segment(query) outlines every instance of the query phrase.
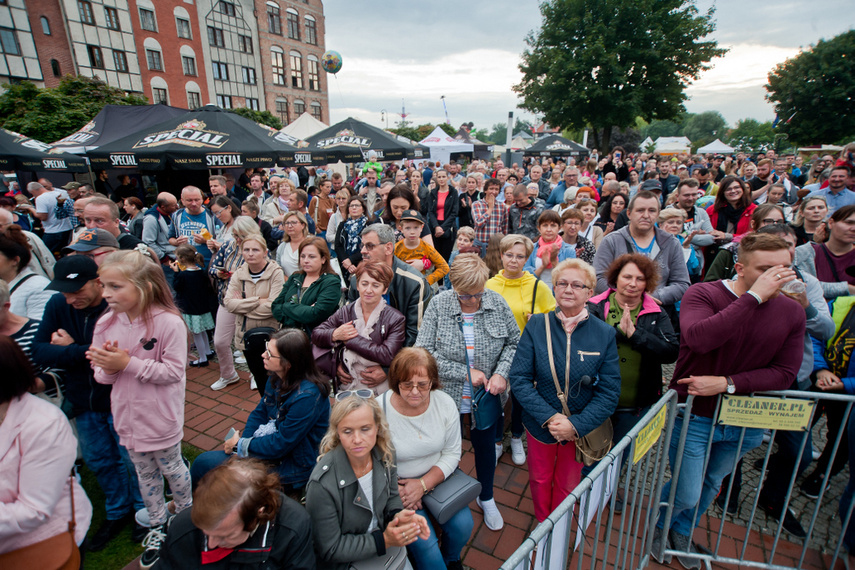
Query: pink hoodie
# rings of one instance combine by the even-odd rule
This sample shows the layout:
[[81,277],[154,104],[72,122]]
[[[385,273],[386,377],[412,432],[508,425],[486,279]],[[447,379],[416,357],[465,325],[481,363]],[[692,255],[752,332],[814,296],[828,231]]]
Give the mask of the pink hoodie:
[[145,452],[165,449],[182,441],[188,345],[187,328],[181,316],[161,309],[152,309],[149,329],[142,316],[131,323],[125,313],[106,312],[96,324],[92,345],[101,346],[106,342],[118,341],[118,348],[128,350],[131,358],[126,368],[116,374],[106,374],[102,368],[93,365],[95,380],[103,384],[112,384],[111,405],[115,428],[122,445],[131,450]]

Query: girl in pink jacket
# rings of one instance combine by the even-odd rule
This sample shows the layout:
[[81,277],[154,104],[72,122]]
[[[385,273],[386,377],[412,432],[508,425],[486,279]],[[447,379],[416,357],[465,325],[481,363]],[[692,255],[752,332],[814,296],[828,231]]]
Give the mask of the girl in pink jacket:
[[186,325],[175,306],[161,267],[139,250],[113,252],[104,261],[98,272],[110,310],[96,323],[93,341],[87,355],[92,364],[96,381],[112,385],[111,404],[115,428],[121,444],[127,448],[138,475],[141,493],[149,515],[151,528],[143,543],[147,549],[141,557],[141,567],[148,568],[156,561],[160,545],[165,538],[169,514],[163,492],[163,476],[168,480],[174,499],[174,509],[177,513],[192,505],[191,477],[182,460],[181,447],[188,347]]

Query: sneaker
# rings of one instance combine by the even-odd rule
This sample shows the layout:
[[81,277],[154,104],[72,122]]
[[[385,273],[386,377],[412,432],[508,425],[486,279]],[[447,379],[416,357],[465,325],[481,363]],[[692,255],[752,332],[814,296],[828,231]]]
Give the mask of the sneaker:
[[147,535],[150,529],[147,527],[141,525],[135,521],[134,523],[134,527],[131,533],[132,542],[137,543],[141,543]]
[[211,385],[211,389],[217,391],[221,390],[226,387],[232,384],[239,382],[240,380],[239,376],[236,375],[234,378],[228,379],[221,377],[214,383]]
[[663,529],[657,526],[654,531],[653,539],[651,547],[651,558],[661,564],[669,565],[671,562],[671,556],[662,553],[666,549],[670,549],[671,546]]
[[814,475],[809,477],[804,480],[800,487],[801,490],[804,495],[812,499],[818,499],[824,478],[822,474]]
[[133,519],[130,513],[120,519],[114,520],[106,519],[92,537],[88,549],[89,551],[96,552],[105,548],[109,542],[113,540]]
[[512,454],[512,460],[514,464],[519,466],[525,464],[526,460],[526,456],[523,444],[521,438],[516,438],[512,437],[510,441],[510,446]]
[[137,524],[141,526],[146,528],[150,528],[150,517],[147,508],[143,508],[135,512],[135,520]]
[[[802,539],[808,535],[796,517],[792,509],[787,508],[784,514],[783,528],[795,537]],[[781,508],[759,500],[758,505],[765,514],[776,521],[780,521]]]
[[[740,506],[738,497],[736,491],[732,489],[730,500],[727,506],[726,513],[733,516],[737,516],[739,513]],[[715,504],[723,511],[725,511],[725,501],[727,489],[723,487],[715,500]]]
[[200,360],[196,360],[189,362],[189,366],[194,367],[205,367],[209,366],[209,364],[208,359],[204,360],[198,359]]
[[496,464],[498,464],[498,462],[503,453],[503,444],[501,443],[496,443],[495,446],[496,460]]
[[140,557],[139,566],[141,570],[146,570],[152,567],[159,559],[159,553],[162,543],[166,540],[167,527],[167,523],[151,527],[142,544],[146,549]]
[[235,358],[240,357],[242,356],[242,352],[239,350],[235,350],[233,353],[233,355]]
[[245,364],[247,363],[246,359],[242,356],[238,356],[234,358],[234,363],[237,364]]
[[250,385],[251,390],[257,390],[257,385],[256,381],[253,376],[253,378],[251,378]]
[[478,497],[476,500],[477,505],[482,509],[484,517],[484,521],[488,529],[495,531],[501,530],[503,528],[504,522],[501,514],[496,504],[494,499],[483,502]]
[[675,557],[682,567],[688,570],[699,570],[701,567],[701,562],[699,559],[686,556],[687,553],[698,553],[689,537],[679,534],[672,530],[668,534],[672,549],[683,552],[683,555],[675,554]]

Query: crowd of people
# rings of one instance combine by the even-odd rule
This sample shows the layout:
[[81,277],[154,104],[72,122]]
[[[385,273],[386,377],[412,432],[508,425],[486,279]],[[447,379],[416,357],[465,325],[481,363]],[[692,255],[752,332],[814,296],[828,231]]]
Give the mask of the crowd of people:
[[[462,568],[461,555],[475,525],[468,503],[443,504],[438,486],[470,492],[489,530],[499,531],[505,522],[494,496],[494,472],[507,443],[513,464],[527,464],[536,520],[543,521],[613,444],[623,438],[668,388],[662,365],[677,363],[670,387],[694,400],[686,445],[670,529],[660,519],[653,544],[690,552],[695,508],[703,515],[739,456],[762,444],[762,431],[748,429],[740,448],[738,430],[712,424],[716,396],[775,389],[855,391],[852,354],[855,287],[855,177],[849,149],[838,157],[754,156],[665,156],[627,153],[619,147],[585,161],[527,158],[521,165],[475,159],[467,164],[381,164],[373,161],[345,176],[331,168],[211,175],[206,190],[193,186],[157,194],[147,209],[140,196],[73,182],[57,189],[45,178],[0,198],[0,353],[12,379],[0,386],[0,467],[21,483],[0,482],[0,563],[34,545],[62,539],[74,550],[100,551],[128,525],[144,547],[141,568],[226,568],[230,562],[347,569],[378,561],[388,568]],[[245,363],[259,401],[247,420],[226,434],[222,449],[206,450],[190,466],[181,453],[187,367],[208,367],[215,358],[221,374],[210,390],[222,391],[242,381],[234,366]],[[793,464],[799,476],[810,466],[809,433],[780,432],[758,506],[797,538],[806,533],[785,500]],[[105,522],[84,541],[93,509],[72,469],[78,452],[104,493]],[[845,408],[825,401],[830,434],[845,430],[829,478],[855,457],[846,438]],[[823,489],[834,442],[832,438],[801,490],[813,498]],[[464,436],[473,444],[475,478],[458,472]],[[707,463],[703,454],[710,429],[716,433]],[[697,558],[677,557],[685,568],[699,568]],[[848,508],[855,485],[849,485],[840,508]],[[740,469],[732,474],[738,510]],[[677,439],[670,442],[671,466],[676,465]],[[846,533],[847,545],[855,550],[855,530]]]

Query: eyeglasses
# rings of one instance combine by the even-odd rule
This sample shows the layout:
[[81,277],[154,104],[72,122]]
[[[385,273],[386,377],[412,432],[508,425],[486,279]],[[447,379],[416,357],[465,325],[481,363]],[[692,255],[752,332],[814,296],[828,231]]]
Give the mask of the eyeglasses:
[[575,282],[569,283],[565,281],[559,281],[555,286],[555,290],[561,289],[565,289],[569,287],[577,291],[581,291],[585,289],[589,289],[590,287],[580,282]]
[[273,356],[269,349],[266,349],[262,354],[263,357],[268,358],[278,359],[282,359],[282,357],[280,356]]
[[358,389],[354,390],[341,391],[336,394],[335,398],[337,402],[341,402],[347,398],[353,396],[358,397],[364,399],[374,399],[374,392],[369,389]]
[[509,260],[526,261],[527,257],[523,255],[515,255],[509,252],[503,253],[503,257]]
[[220,217],[222,213],[226,211],[225,209],[221,209],[221,210],[214,212],[216,211],[211,210],[214,216],[219,218]]
[[420,382],[416,383],[407,381],[409,382],[400,382],[399,386],[402,392],[411,392],[414,388],[421,392],[429,391],[431,387],[431,382]]
[[377,243],[377,244],[367,242],[363,242],[362,247],[368,251],[372,251],[373,250],[381,244]]
[[483,291],[475,294],[457,294],[459,301],[464,302],[469,302],[475,300],[479,300],[483,297],[484,293]]
[[296,226],[301,224],[301,222],[297,221],[286,221],[288,222],[283,222],[283,224],[282,225],[290,227]]

